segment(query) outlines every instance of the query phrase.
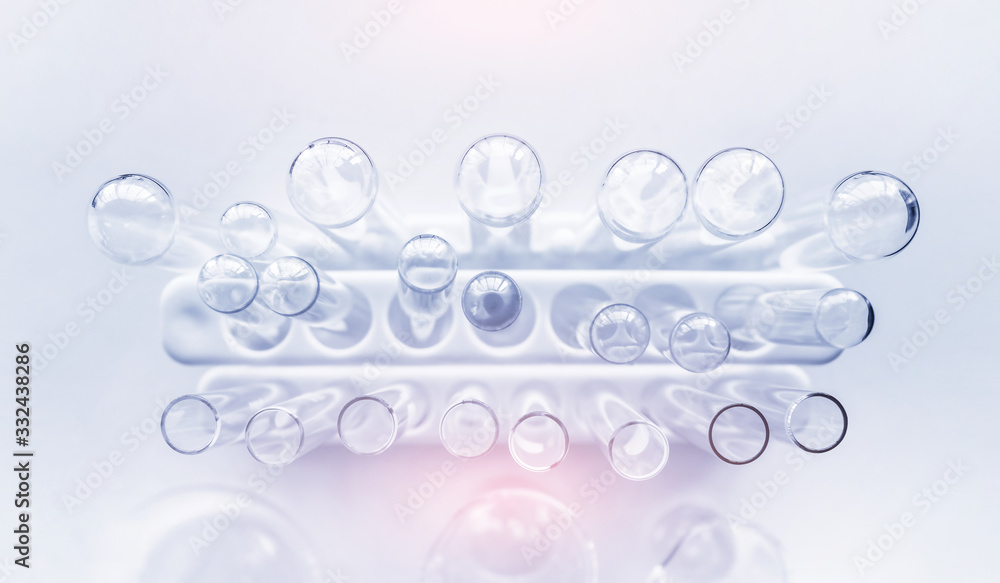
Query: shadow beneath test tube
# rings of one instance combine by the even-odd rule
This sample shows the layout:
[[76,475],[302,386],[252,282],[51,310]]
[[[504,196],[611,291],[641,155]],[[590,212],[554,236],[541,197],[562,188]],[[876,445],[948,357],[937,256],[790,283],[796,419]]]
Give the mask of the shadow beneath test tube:
[[347,349],[360,343],[366,338],[372,328],[373,318],[373,312],[370,302],[362,292],[353,286],[348,288],[351,300],[351,309],[342,320],[334,324],[326,324],[321,327],[313,327],[309,329],[314,338],[324,346],[334,349]]

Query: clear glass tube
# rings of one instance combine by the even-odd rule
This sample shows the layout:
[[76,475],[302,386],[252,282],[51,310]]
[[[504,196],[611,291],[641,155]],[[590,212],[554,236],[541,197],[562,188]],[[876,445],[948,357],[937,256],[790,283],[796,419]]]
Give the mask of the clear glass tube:
[[533,149],[521,139],[508,135],[498,135],[482,137],[468,149],[459,165],[456,182],[456,190],[459,202],[465,212],[474,220],[489,227],[500,228],[512,227],[528,219],[538,207],[541,201],[542,169],[538,158]]
[[367,153],[357,144],[342,138],[329,137],[314,141],[298,154],[290,167],[286,182],[286,190],[291,204],[302,217],[314,224],[331,228],[342,228],[354,224],[364,216],[372,206],[376,198],[378,187],[378,179],[375,167]]
[[306,261],[298,257],[289,256],[278,259],[269,264],[260,277],[260,298],[266,306],[279,315],[297,318],[315,327],[335,327],[341,325],[350,312],[353,304],[352,292],[347,286],[318,271]]
[[397,268],[399,276],[399,302],[402,309],[411,319],[414,329],[425,329],[430,327],[450,310],[455,278],[458,270],[458,256],[450,244],[442,238],[435,235],[418,235],[405,244],[398,257]]
[[592,386],[587,388],[578,403],[580,418],[600,444],[614,471],[626,479],[637,481],[650,479],[664,469],[669,455],[669,445],[667,439],[658,427],[630,406],[609,387]]
[[755,150],[744,148],[731,148],[713,155],[701,168],[695,177],[692,198],[694,212],[701,223],[711,234],[726,240],[744,240],[760,234],[774,222],[782,207],[784,196],[784,184],[782,176],[772,161],[765,155]]
[[245,428],[245,441],[249,452],[259,462],[271,465],[284,465],[297,459],[319,446],[333,442],[337,436],[337,417],[344,404],[353,394],[346,388],[332,387],[310,392],[259,410],[248,421]]
[[426,397],[418,386],[406,383],[396,383],[350,400],[341,410],[338,419],[338,432],[342,443],[351,452],[361,455],[376,455],[385,451],[392,445],[400,434],[408,427],[415,428],[422,424],[426,415]]
[[556,391],[550,386],[541,386],[536,383],[520,387],[511,398],[511,410],[520,416],[511,427],[508,440],[508,447],[512,457],[522,468],[535,472],[544,472],[557,467],[565,458],[569,450],[569,435],[565,425],[558,415],[560,410]]
[[662,427],[702,450],[712,453],[724,462],[735,465],[747,464],[759,458],[766,449],[770,435],[769,426],[762,412],[753,406],[679,384],[660,383],[645,390],[642,399],[642,410],[651,419]]
[[522,308],[522,296],[519,287],[511,277],[499,271],[485,271],[474,276],[465,287],[462,296],[462,306],[465,316],[472,325],[483,331],[494,332],[508,328],[517,320]]
[[874,326],[874,311],[868,299],[857,291],[843,288],[832,289],[755,292],[755,288],[737,287],[724,292],[717,302],[718,312],[740,337],[748,342],[768,342],[772,343],[830,347],[844,349],[858,345],[867,338]]
[[178,230],[179,218],[175,201],[165,186],[151,177],[137,174],[125,174],[112,179],[101,185],[91,202],[88,212],[88,230],[95,245],[107,256],[119,263],[137,265],[153,262],[163,256],[173,244]]
[[256,351],[274,348],[286,338],[291,328],[289,319],[270,311],[257,300],[259,285],[257,272],[247,260],[233,255],[225,254],[214,257],[205,263],[198,275],[198,293],[207,307],[225,316],[223,323],[228,339],[245,348]]
[[727,326],[712,314],[697,311],[691,298],[684,290],[671,285],[659,285],[646,288],[635,297],[635,304],[648,316],[652,330],[651,341],[656,350],[687,371],[699,373],[709,372],[716,369],[726,361],[731,349],[731,338]]
[[261,383],[196,394],[188,394],[177,398],[167,405],[161,417],[161,433],[168,446],[179,453],[190,455],[199,454],[212,447],[239,442],[243,437],[245,427],[251,415],[262,407],[287,399],[291,395],[288,388],[274,384]]
[[625,364],[633,362],[645,352],[650,340],[650,328],[646,317],[636,308],[630,305],[618,303],[608,306],[599,311],[592,321],[589,335],[593,351],[604,360],[613,364]]
[[483,385],[467,385],[458,389],[449,400],[449,404],[442,416],[439,427],[439,435],[441,442],[449,453],[457,457],[469,459],[480,457],[489,453],[497,443],[500,432],[500,422],[492,406],[488,404],[492,399],[489,391]]
[[231,254],[248,259],[260,258],[267,255],[276,245],[278,234],[278,227],[270,212],[262,205],[252,202],[240,202],[229,207],[221,216],[219,227],[219,234],[224,246]]
[[835,247],[854,261],[871,261],[894,255],[906,247],[915,235],[919,224],[919,207],[916,197],[908,186],[896,177],[883,172],[867,171],[848,176],[835,187],[827,205],[825,216],[827,234]]
[[709,388],[711,392],[735,400],[751,403],[764,414],[771,426],[784,428],[773,434],[803,450],[812,453],[825,453],[837,447],[846,435],[848,424],[847,412],[838,399],[826,393],[770,385],[759,381],[745,380],[724,380],[716,383]]
[[680,168],[672,159],[661,153],[649,150],[641,150],[628,153],[619,158],[610,168],[597,198],[597,205],[601,221],[616,236],[629,243],[642,245],[654,243],[667,235],[680,220],[686,207],[688,194],[687,180]]

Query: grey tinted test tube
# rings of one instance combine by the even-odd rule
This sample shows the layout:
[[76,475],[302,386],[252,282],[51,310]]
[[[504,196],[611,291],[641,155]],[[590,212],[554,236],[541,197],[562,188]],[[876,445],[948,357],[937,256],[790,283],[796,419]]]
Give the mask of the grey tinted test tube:
[[210,259],[203,265],[198,278],[198,293],[205,305],[226,317],[224,324],[230,338],[238,344],[250,350],[267,350],[280,344],[288,335],[291,325],[288,318],[276,314],[262,305],[258,300],[259,280],[257,272],[247,260],[233,255],[223,254]]
[[866,297],[856,291],[844,288],[813,290],[801,290],[768,292],[741,286],[729,289],[721,295],[717,303],[717,310],[741,337],[746,341],[815,346],[825,346],[844,349],[858,345],[867,338],[874,326],[874,310]]
[[210,448],[239,442],[243,437],[245,427],[251,415],[262,406],[278,402],[290,397],[290,391],[282,386],[264,383],[196,394],[182,395],[167,405],[161,417],[161,433],[168,446],[176,452],[188,455],[200,454]]
[[497,443],[500,433],[500,423],[494,408],[488,403],[493,399],[485,385],[471,384],[459,388],[452,396],[449,405],[442,416],[439,427],[439,437],[446,450],[454,456],[467,459],[477,458],[488,454]]
[[259,410],[250,419],[245,428],[245,440],[249,453],[259,462],[270,465],[285,465],[302,456],[321,445],[334,442],[337,436],[337,418],[342,406],[354,395],[348,389],[335,387],[310,392]]
[[759,381],[741,380],[728,380],[715,383],[709,388],[710,392],[735,400],[751,403],[763,413],[772,427],[781,428],[772,434],[809,453],[825,453],[837,447],[846,435],[848,424],[847,412],[839,400],[827,393],[770,385]]
[[769,426],[763,413],[752,405],[735,401],[686,386],[672,383],[659,383],[646,389],[642,398],[642,411],[661,427],[703,450],[712,453],[724,462],[735,465],[747,464],[759,458],[766,449],[770,435]]
[[610,387],[594,385],[586,388],[581,396],[578,404],[580,417],[602,448],[614,471],[624,478],[635,481],[647,480],[658,474],[665,466],[670,453],[667,439],[657,426],[630,406]]
[[420,387],[407,383],[396,383],[355,398],[349,401],[341,410],[338,417],[338,432],[342,443],[350,452],[361,455],[377,455],[387,450],[405,429],[419,427],[427,416],[427,399]]
[[260,277],[260,293],[263,303],[277,314],[301,320],[314,327],[337,327],[349,313],[353,304],[350,289],[343,284],[318,271],[308,262],[298,257],[289,256],[278,259],[269,264]]
[[512,457],[521,467],[534,472],[543,472],[553,469],[563,461],[568,453],[570,441],[566,426],[558,415],[560,411],[557,394],[551,386],[532,384],[519,388],[511,398],[513,413],[520,415],[511,428],[508,440],[508,447]]

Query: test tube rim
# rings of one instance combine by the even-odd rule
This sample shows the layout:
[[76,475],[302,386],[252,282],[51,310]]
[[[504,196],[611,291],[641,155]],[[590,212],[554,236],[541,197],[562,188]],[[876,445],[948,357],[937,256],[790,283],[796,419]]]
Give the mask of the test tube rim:
[[[513,459],[519,466],[526,470],[538,473],[545,472],[553,469],[562,463],[568,454],[570,447],[569,433],[564,423],[556,416],[548,411],[536,410],[524,414],[512,425],[508,435],[508,449]],[[523,462],[515,452],[513,444],[515,431],[523,422],[536,417],[545,417],[556,423],[563,435],[565,446],[559,459],[549,466],[544,468],[530,466]]]
[[[669,458],[670,449],[669,446],[669,441],[663,431],[653,423],[644,419],[633,419],[615,428],[612,432],[608,440],[607,447],[608,456],[611,461],[612,468],[620,475],[624,478],[634,481],[645,481],[650,479],[662,472]],[[615,463],[613,454],[615,441],[621,432],[636,425],[642,425],[653,431],[655,435],[658,435],[664,445],[664,456],[657,466],[655,470],[641,477],[627,476],[621,473]]]
[[[848,429],[848,415],[842,403],[832,395],[823,392],[813,391],[805,394],[796,399],[787,409],[785,417],[785,430],[788,436],[794,445],[807,452],[816,454],[829,452],[839,446],[845,437]],[[820,449],[813,449],[800,442],[795,436],[791,428],[792,417],[797,407],[806,400],[817,397],[825,398],[833,402],[839,410],[842,416],[844,425],[840,434],[833,444],[828,447]]]
[[[689,194],[693,211],[700,224],[712,234],[722,239],[730,241],[740,241],[750,239],[759,235],[771,227],[779,217],[785,205],[785,184],[784,177],[779,168],[770,157],[756,149],[743,146],[736,146],[721,150],[710,156],[702,165],[694,176],[692,182],[694,186]],[[735,235],[722,231],[710,223],[701,216],[694,201],[697,190],[697,183],[702,173],[712,160],[725,153],[739,150],[753,152],[765,158],[774,168],[778,176],[781,186],[781,199],[773,217],[765,224],[756,230],[745,234]]]
[[[641,358],[648,348],[652,338],[652,333],[648,319],[640,309],[630,304],[622,302],[616,302],[603,307],[596,313],[591,321],[588,334],[593,352],[605,362],[618,365],[629,364]],[[623,307],[628,308],[640,317],[645,323],[648,336],[639,354],[630,360],[619,362],[606,358],[596,347],[594,340],[595,325],[598,318],[608,309]]]
[[[727,326],[721,319],[710,313],[701,311],[696,311],[686,314],[680,318],[671,330],[669,337],[669,350],[671,360],[678,366],[684,370],[698,374],[711,372],[716,370],[724,364],[728,359],[732,350],[732,334]],[[690,369],[680,363],[682,359],[678,359],[674,353],[674,335],[680,324],[696,317],[706,317],[715,321],[725,331],[728,338],[728,346],[719,363],[712,368],[704,371]]]
[[173,224],[169,239],[158,254],[139,261],[124,262],[107,251],[103,245],[94,241],[101,253],[117,262],[138,266],[152,263],[163,257],[173,246],[176,239],[180,224],[180,215],[176,200],[170,190],[160,181],[148,175],[137,173],[124,173],[107,180],[102,183],[95,192],[88,206],[88,234],[90,230],[90,212],[94,212],[96,199],[105,188],[114,182],[130,178],[137,178],[143,180],[149,180],[163,190],[166,194],[173,212]]
[[[894,256],[902,251],[911,244],[919,229],[921,216],[919,200],[912,188],[897,176],[888,172],[876,170],[865,170],[850,174],[835,185],[832,190],[827,202],[827,206],[824,210],[824,226],[831,244],[841,253],[853,262],[869,262]],[[915,222],[913,230],[906,242],[896,250],[879,258],[869,259],[858,257],[842,249],[833,240],[829,232],[829,220],[828,216],[829,204],[841,186],[850,180],[867,175],[871,175],[887,177],[899,182],[906,190],[913,199]]]
[[[400,278],[409,288],[422,293],[429,294],[441,292],[452,286],[458,274],[458,257],[457,253],[450,243],[442,237],[434,234],[423,234],[412,237],[404,244],[397,259],[397,271]],[[406,276],[402,267],[402,251],[412,243],[420,239],[435,239],[443,243],[450,252],[454,259],[450,276],[447,282],[435,288],[424,288],[415,284]]]
[[199,272],[199,282],[201,273],[209,263],[223,257],[227,257],[235,259],[243,263],[250,268],[255,277],[255,284],[253,293],[249,299],[242,306],[230,311],[224,311],[216,308],[209,304],[201,294],[199,285],[199,296],[207,307],[218,313],[225,314],[233,314],[241,312],[251,305],[256,299],[260,289],[260,276],[253,264],[247,259],[232,253],[224,253],[215,256],[206,261]]
[[[248,451],[255,460],[266,465],[279,466],[287,465],[296,459],[301,451],[305,440],[305,429],[303,423],[296,414],[284,407],[276,405],[262,408],[251,416],[246,425],[244,433],[244,438]],[[287,461],[274,463],[263,460],[258,456],[253,447],[250,432],[251,427],[255,420],[262,414],[269,412],[281,412],[287,414],[294,420],[299,431],[299,437],[298,444],[294,452]]]
[[[713,417],[710,423],[708,433],[708,438],[710,446],[714,454],[721,460],[732,465],[746,465],[758,459],[764,452],[769,444],[770,432],[769,425],[765,417],[761,411],[752,405],[745,403],[732,403],[720,409]],[[735,408],[745,408],[750,410],[756,414],[764,425],[765,435],[761,448],[755,455],[746,460],[740,461],[735,461],[727,458],[721,454],[716,447],[713,438],[714,427],[717,421],[724,412]]]
[[[221,434],[221,417],[216,407],[207,399],[201,395],[193,394],[189,394],[179,396],[170,402],[165,408],[161,416],[160,424],[161,434],[165,442],[172,450],[185,455],[196,455],[202,453],[215,445]],[[169,437],[165,425],[167,415],[175,405],[183,401],[192,400],[199,401],[206,405],[213,414],[215,423],[215,428],[212,439],[204,446],[196,450],[182,450],[175,446]]]
[[307,307],[295,313],[282,313],[275,310],[265,301],[265,305],[274,312],[279,315],[287,317],[293,317],[301,315],[305,313],[314,306],[319,297],[322,283],[319,274],[313,265],[304,259],[296,256],[283,256],[272,261],[264,271],[265,275],[272,265],[284,260],[294,260],[300,262],[309,268],[316,280],[315,293],[309,302]]
[[[314,139],[296,154],[286,176],[286,193],[291,204],[298,214],[311,223],[334,229],[347,227],[360,221],[372,208],[377,197],[379,188],[378,172],[373,160],[366,150],[356,143],[348,139],[332,136]],[[298,204],[289,192],[292,179],[292,171],[302,154],[320,144],[332,141],[341,142],[354,149],[364,156],[372,170],[372,193],[364,208],[352,219],[338,223],[318,223],[306,217],[299,208]]]
[[[274,216],[269,209],[259,202],[248,200],[244,200],[233,203],[225,210],[220,217],[220,222],[219,227],[220,233],[220,237],[223,241],[223,246],[227,248],[228,254],[239,256],[248,259],[258,258],[266,254],[274,248],[278,239],[278,224]],[[241,256],[234,252],[226,244],[225,239],[222,235],[222,221],[228,212],[236,207],[243,205],[251,205],[256,207],[263,211],[271,221],[272,231],[273,231],[270,243],[265,250],[257,254],[250,256]]]
[[[632,150],[622,155],[609,166],[597,196],[598,215],[605,227],[614,235],[629,243],[641,245],[655,243],[666,237],[681,221],[687,211],[690,200],[690,189],[687,176],[676,160],[660,151],[648,148]],[[611,172],[619,162],[629,156],[644,153],[649,153],[661,156],[673,164],[682,177],[684,186],[684,204],[677,218],[667,226],[656,236],[647,238],[635,237],[616,226],[606,217],[601,201],[604,190]]]
[[[439,438],[442,444],[450,454],[463,459],[475,459],[489,454],[495,447],[499,439],[500,431],[500,424],[498,416],[492,407],[480,399],[470,398],[466,398],[454,403],[447,408],[442,415],[438,430]],[[444,422],[448,415],[456,408],[462,405],[471,405],[479,406],[486,410],[489,414],[494,424],[493,438],[488,448],[483,452],[473,456],[462,455],[448,447],[444,438]]]
[[[830,345],[842,350],[856,346],[860,344],[866,340],[874,329],[875,316],[874,309],[868,297],[854,289],[839,287],[830,290],[822,295],[817,303],[816,312],[814,319],[814,327],[818,336]],[[862,338],[856,343],[845,346],[832,343],[823,333],[818,326],[818,321],[819,309],[825,299],[833,293],[849,292],[855,294],[861,298],[866,302],[868,309],[868,326],[866,331]]]
[[[378,455],[388,450],[394,443],[398,435],[399,424],[397,415],[393,407],[386,401],[376,395],[360,395],[347,402],[341,409],[338,416],[337,428],[338,436],[346,449],[355,454],[360,455]],[[383,406],[388,412],[393,421],[391,433],[385,444],[375,451],[368,452],[355,449],[344,437],[342,431],[343,426],[342,422],[345,412],[353,405],[363,400],[367,400],[376,402]]]
[[[500,229],[512,227],[527,221],[539,208],[544,197],[542,191],[545,178],[545,172],[541,159],[538,155],[536,149],[525,140],[511,133],[491,133],[475,140],[467,148],[459,160],[455,177],[456,198],[466,215],[485,226]],[[521,212],[511,216],[515,220],[498,220],[485,218],[471,212],[460,193],[460,179],[464,162],[469,153],[480,143],[491,138],[507,138],[515,140],[525,146],[532,154],[539,168],[538,189],[530,205]]]
[[[512,277],[503,272],[495,270],[487,270],[479,273],[472,277],[466,285],[461,296],[463,306],[463,313],[468,321],[475,327],[486,332],[497,332],[508,328],[516,322],[522,310],[524,298],[522,293],[520,287]],[[464,298],[473,284],[482,277],[491,275],[501,277],[510,283],[517,295],[518,305],[517,311],[508,323],[501,327],[495,328],[484,328],[479,325],[470,318],[468,313],[465,309]]]

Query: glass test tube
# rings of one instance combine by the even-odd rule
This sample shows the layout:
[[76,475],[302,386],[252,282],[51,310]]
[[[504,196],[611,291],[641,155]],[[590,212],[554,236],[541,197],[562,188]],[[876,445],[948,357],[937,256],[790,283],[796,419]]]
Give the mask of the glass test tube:
[[641,150],[625,154],[610,167],[597,198],[597,205],[601,221],[611,233],[623,241],[636,245],[647,245],[663,239],[681,219],[687,203],[687,180],[680,168],[672,159],[661,153],[649,150]]
[[735,465],[747,464],[757,459],[766,449],[770,435],[769,426],[763,414],[753,406],[679,384],[661,383],[646,390],[642,398],[642,411],[657,424],[703,450],[710,452],[723,461]]
[[161,433],[167,445],[177,452],[188,455],[199,454],[212,447],[234,443],[242,440],[247,422],[253,413],[264,407],[288,398],[291,390],[275,384],[255,384],[196,394],[184,395],[173,400],[164,410],[160,422]]
[[337,436],[337,415],[352,394],[348,389],[333,387],[307,393],[259,410],[250,418],[245,428],[245,440],[249,452],[259,462],[271,465],[284,465],[304,455],[316,447],[333,442]]
[[692,198],[693,209],[698,219],[708,232],[722,239],[733,241],[745,240],[760,234],[772,224],[780,212],[784,197],[784,185],[782,176],[772,161],[765,155],[755,150],[744,148],[731,148],[713,155],[701,168],[695,177]]
[[287,337],[291,326],[288,318],[276,314],[257,301],[259,282],[258,273],[247,260],[229,253],[214,257],[205,263],[198,275],[198,292],[205,305],[211,309],[226,316],[224,326],[230,338],[241,346],[253,350],[265,350],[275,347]]
[[260,277],[260,295],[263,302],[268,308],[280,315],[299,319],[314,327],[341,328],[353,305],[351,290],[345,285],[316,270],[306,261],[298,257],[288,256],[277,259],[269,264]]
[[521,467],[534,472],[543,472],[553,469],[565,459],[569,449],[569,435],[565,425],[558,416],[560,410],[557,393],[551,386],[532,384],[519,388],[511,398],[512,410],[520,416],[510,429],[508,447],[512,457]]
[[219,234],[224,246],[231,254],[248,259],[260,260],[266,258],[276,245],[278,234],[277,222],[273,218],[270,212],[262,205],[252,202],[240,202],[229,207],[220,217]]
[[605,361],[614,364],[627,364],[636,360],[645,352],[650,340],[650,328],[646,317],[635,307],[627,304],[617,303],[606,307],[599,311],[592,321],[589,334],[592,350]]
[[522,308],[522,297],[520,289],[512,278],[500,271],[485,271],[474,276],[465,287],[462,296],[462,306],[465,316],[472,325],[483,331],[494,332],[508,328],[517,320]]
[[329,137],[314,141],[298,154],[290,167],[286,182],[286,190],[291,204],[300,215],[313,224],[330,228],[343,228],[357,223],[369,210],[375,202],[378,188],[377,173],[370,157],[360,146],[346,139]]
[[542,169],[538,158],[533,149],[521,139],[508,135],[498,135],[485,136],[470,146],[460,163],[456,180],[456,190],[459,202],[463,209],[472,219],[488,227],[499,228],[512,227],[528,219],[538,207],[541,201]]
[[432,329],[435,323],[450,310],[455,278],[458,270],[458,259],[457,254],[450,244],[442,238],[435,235],[418,235],[405,244],[399,254],[397,265],[399,277],[399,302],[402,309],[410,318],[414,331],[427,330]]
[[736,286],[723,293],[717,302],[717,312],[743,340],[750,342],[769,342],[779,344],[822,346],[844,349],[858,345],[868,337],[874,325],[874,311],[868,299],[857,291],[843,288],[834,289],[781,291],[767,292],[756,286]]
[[731,399],[753,404],[768,420],[770,426],[783,428],[783,431],[776,431],[774,435],[809,453],[822,453],[830,451],[839,445],[847,434],[848,418],[845,408],[834,396],[825,393],[770,385],[759,381],[741,380],[725,380],[710,386],[709,391]]
[[350,400],[341,410],[338,419],[338,432],[342,443],[349,451],[361,455],[376,455],[387,450],[405,429],[419,426],[426,416],[426,397],[416,385],[404,383],[396,383]]
[[711,372],[721,366],[729,356],[731,345],[730,333],[726,325],[713,315],[695,310],[692,299],[681,289],[671,286],[654,286],[644,290],[637,295],[635,303],[650,319],[652,330],[652,342],[657,351],[685,370],[697,373]]
[[214,254],[203,233],[196,236],[193,225],[185,225],[182,231],[176,202],[166,187],[154,178],[138,174],[125,174],[112,179],[101,185],[91,202],[88,211],[88,230],[92,240],[101,252],[116,262],[128,265],[154,264],[165,269],[184,270],[195,268]]
[[492,451],[499,437],[500,431],[500,422],[492,406],[488,404],[492,399],[489,390],[481,385],[466,385],[456,390],[449,400],[449,404],[442,416],[439,427],[439,435],[441,442],[449,453],[457,457],[469,459],[480,457]]
[[613,469],[624,478],[637,481],[646,480],[658,474],[666,464],[669,454],[669,445],[666,437],[653,423],[632,408],[609,387],[589,387],[579,401],[580,417],[600,444]]

